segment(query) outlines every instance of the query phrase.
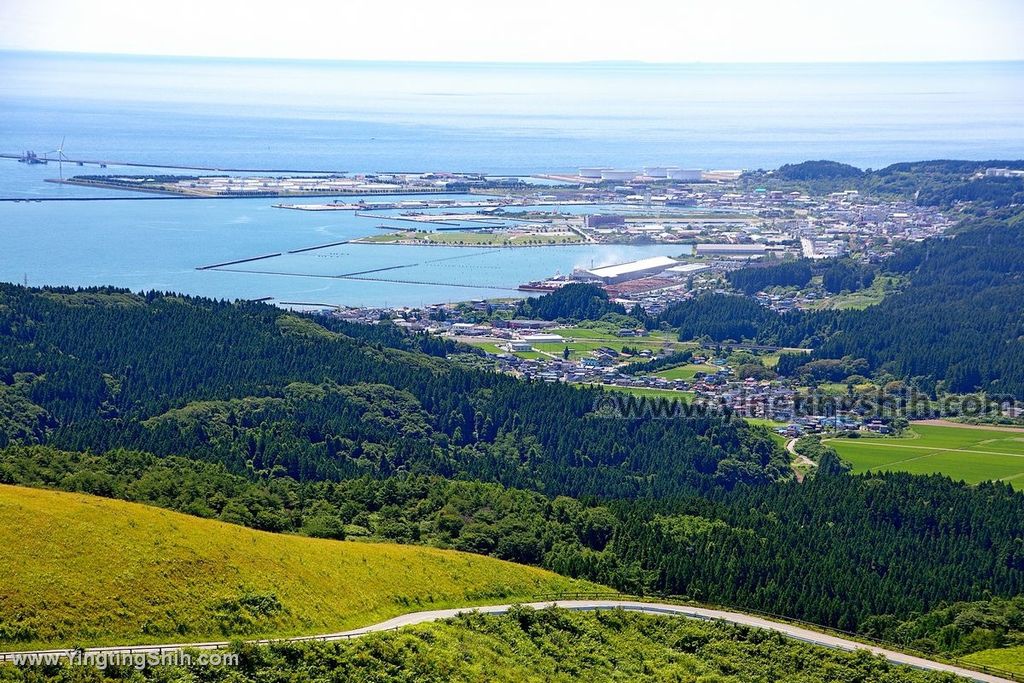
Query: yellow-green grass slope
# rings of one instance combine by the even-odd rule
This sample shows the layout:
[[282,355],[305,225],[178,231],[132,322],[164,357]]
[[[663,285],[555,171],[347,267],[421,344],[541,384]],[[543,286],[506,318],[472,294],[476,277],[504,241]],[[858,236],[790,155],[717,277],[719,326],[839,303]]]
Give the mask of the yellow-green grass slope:
[[963,657],[962,661],[978,666],[985,666],[1017,674],[1024,675],[1024,646],[1006,648],[992,649],[978,652]]
[[129,644],[323,633],[371,624],[402,613],[424,609],[513,601],[542,593],[586,589],[590,586],[537,569],[481,556],[424,547],[335,541],[268,533],[137,504],[91,496],[0,485],[0,650],[20,650],[52,646]]

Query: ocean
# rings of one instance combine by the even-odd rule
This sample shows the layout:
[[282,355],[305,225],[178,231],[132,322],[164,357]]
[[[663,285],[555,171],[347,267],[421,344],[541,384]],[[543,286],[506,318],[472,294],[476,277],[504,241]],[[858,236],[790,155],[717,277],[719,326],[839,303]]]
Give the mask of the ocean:
[[[1024,157],[1024,63],[757,65],[564,64],[560,65],[345,63],[141,58],[0,52],[0,153],[49,152],[62,143],[69,157],[158,164],[360,172],[448,170],[525,174],[599,165],[630,169],[659,164],[708,169],[770,168],[789,162],[825,158],[873,168],[899,161],[941,158],[1000,159]],[[510,251],[350,245],[264,266],[276,274],[197,271],[199,265],[370,234],[367,221],[341,214],[311,214],[271,209],[272,200],[189,201],[0,203],[0,279],[35,284],[109,284],[137,289],[169,289],[204,295],[361,305],[401,305],[509,294],[517,283],[592,262],[608,263],[651,253],[675,255],[679,248],[555,247]],[[0,197],[110,196],[110,192],[45,183],[58,169],[0,160]],[[354,272],[361,263],[404,265],[415,284],[340,280],[329,276]],[[92,167],[64,171],[95,173]]]

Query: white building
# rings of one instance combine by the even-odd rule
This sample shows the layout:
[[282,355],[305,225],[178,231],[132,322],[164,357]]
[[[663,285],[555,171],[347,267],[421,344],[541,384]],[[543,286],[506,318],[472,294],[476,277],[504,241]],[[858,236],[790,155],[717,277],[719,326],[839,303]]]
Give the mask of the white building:
[[667,170],[667,177],[672,180],[689,181],[693,182],[703,180],[703,171],[699,169],[687,169],[673,168]]
[[553,334],[533,334],[529,335],[525,335],[521,337],[521,341],[529,344],[552,343],[558,343],[566,341],[561,335]]
[[711,269],[709,265],[698,263],[688,263],[686,264],[681,264],[668,268],[665,272],[675,275],[688,276]]
[[663,256],[659,256],[631,262],[585,270],[585,274],[609,284],[617,283],[644,277],[662,272],[673,266],[678,265],[677,261],[671,258]]
[[736,244],[726,243],[724,244],[697,244],[694,252],[698,255],[741,256],[745,257],[754,256],[763,256],[766,250],[765,244]]
[[845,243],[839,240],[829,240],[806,238],[801,238],[801,246],[802,254],[805,258],[816,259],[833,258],[841,256],[846,253],[846,247]]
[[627,181],[632,180],[638,176],[637,171],[627,170],[609,170],[602,170],[600,174],[601,180],[622,181]]

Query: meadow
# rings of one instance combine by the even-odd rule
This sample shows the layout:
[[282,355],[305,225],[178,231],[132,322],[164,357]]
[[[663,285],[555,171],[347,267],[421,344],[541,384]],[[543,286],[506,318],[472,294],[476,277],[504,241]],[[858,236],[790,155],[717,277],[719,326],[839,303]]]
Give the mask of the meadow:
[[264,532],[138,504],[85,495],[0,485],[0,578],[0,649],[18,650],[52,646],[101,645],[324,633],[362,626],[415,610],[512,601],[544,593],[592,587],[542,570],[476,555],[425,547],[326,540]]
[[605,386],[607,391],[626,393],[639,397],[656,398],[660,399],[679,400],[688,403],[696,396],[693,392],[645,387]]
[[1024,675],[1024,646],[1016,646],[1018,647],[1000,648],[980,651],[963,657],[961,661],[973,665],[990,667],[1007,671],[1017,674]]
[[837,451],[841,457],[852,465],[855,473],[874,471],[904,471],[916,474],[940,473],[970,483],[992,480],[1006,481],[1019,487],[1024,481],[1024,429],[1017,432],[978,428],[968,428],[914,424],[908,436],[849,439],[831,439],[826,442]]
[[688,364],[671,368],[654,373],[656,376],[671,380],[679,379],[686,380],[693,379],[698,372],[709,374],[715,373],[719,368],[713,365],[705,364]]

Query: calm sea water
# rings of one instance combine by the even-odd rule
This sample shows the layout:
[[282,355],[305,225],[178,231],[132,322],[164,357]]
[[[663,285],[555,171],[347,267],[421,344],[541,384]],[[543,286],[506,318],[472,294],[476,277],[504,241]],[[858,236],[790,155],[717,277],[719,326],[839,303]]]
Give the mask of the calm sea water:
[[[277,301],[359,305],[413,305],[483,297],[512,296],[515,285],[581,266],[609,264],[654,255],[679,255],[686,248],[662,246],[635,247],[583,246],[520,249],[492,249],[349,244],[230,266],[225,270],[196,270],[201,266],[342,241],[376,232],[374,226],[387,220],[357,218],[349,212],[300,212],[273,208],[268,200],[125,201],[17,203],[0,207],[0,279],[20,282],[26,276],[30,284],[116,285],[137,290],[171,290],[222,298],[276,297]],[[342,280],[335,276],[396,267],[403,268],[361,275],[380,280]]]
[[[754,168],[823,157],[873,168],[897,161],[933,158],[1024,158],[1024,63],[892,65],[450,65],[245,61],[65,56],[0,52],[0,152],[52,151],[64,137],[68,156],[151,163],[321,170],[468,170],[504,173],[567,171],[587,164],[626,167],[669,164],[705,168]],[[195,271],[195,266],[369,234],[372,224],[341,213],[311,214],[271,209],[269,200],[0,203],[0,279],[38,284],[112,284],[134,288],[163,288],[223,297],[263,297],[355,304],[410,304],[508,293],[503,288],[592,261],[606,263],[648,253],[674,254],[679,249],[559,248],[501,251],[351,246],[260,262],[247,268],[288,274]],[[110,193],[45,183],[58,169],[0,161],[0,197],[104,196]],[[363,269],[410,264],[401,279],[464,284],[469,287],[347,281],[324,277]]]

